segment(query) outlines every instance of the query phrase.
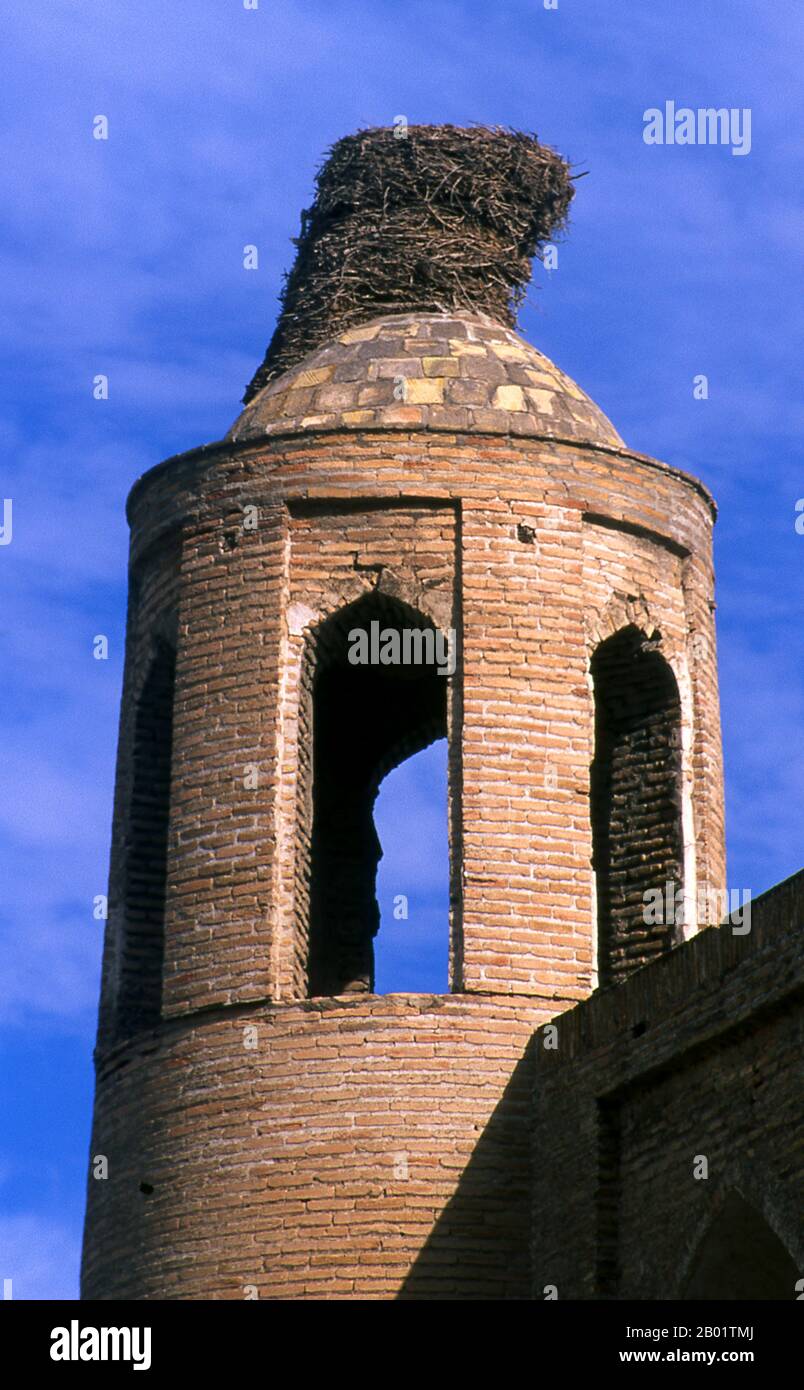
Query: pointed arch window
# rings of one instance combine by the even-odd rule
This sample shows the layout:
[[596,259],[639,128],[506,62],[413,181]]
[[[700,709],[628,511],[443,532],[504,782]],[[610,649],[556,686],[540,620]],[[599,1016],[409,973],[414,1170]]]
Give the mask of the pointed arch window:
[[[298,934],[307,955],[308,994],[315,996],[374,991],[374,939],[380,919],[376,895],[377,866],[382,852],[373,817],[374,802],[382,779],[400,763],[447,734],[447,679],[439,671],[444,636],[416,608],[376,591],[332,615],[310,635],[303,664],[300,724],[300,799],[297,872]],[[365,633],[366,645],[359,647],[356,634]]]
[[795,1300],[800,1273],[787,1248],[761,1214],[738,1191],[732,1191],[726,1197],[698,1247],[681,1296],[685,1300],[705,1301],[760,1300]]
[[674,910],[648,911],[645,894],[661,892],[663,904],[669,903],[667,884],[680,902],[683,885],[683,842],[681,796],[681,710],[678,686],[672,669],[659,650],[660,634],[655,631],[650,639],[635,626],[629,626],[601,643],[591,660],[595,709],[595,748],[590,787],[593,863],[596,878],[598,971],[600,985],[613,984],[672,945],[677,933]]
[[124,1037],[155,1025],[160,1019],[164,949],[164,928],[175,673],[175,651],[169,643],[159,639],[136,705],[124,875],[124,911],[117,1000],[117,1036]]

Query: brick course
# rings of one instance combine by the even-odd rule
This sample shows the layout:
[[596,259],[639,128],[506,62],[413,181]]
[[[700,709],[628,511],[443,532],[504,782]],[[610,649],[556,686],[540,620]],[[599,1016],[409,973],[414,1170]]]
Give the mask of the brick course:
[[[93,1149],[109,1158],[109,1180],[91,1183],[90,1223],[83,1268],[83,1295],[89,1298],[242,1298],[247,1285],[256,1285],[260,1298],[528,1297],[528,1064],[521,1062],[534,1026],[548,1015],[531,1002],[450,995],[363,997],[251,1006],[183,1018],[109,1054],[99,1068]],[[246,1047],[248,1026],[256,1029],[256,1047]]]
[[[804,871],[753,901],[750,934],[734,935],[729,925],[705,930],[613,989],[601,991],[557,1020],[557,1046],[546,1049],[539,1037],[534,1048],[533,1297],[542,1299],[546,1286],[557,1286],[559,1298],[677,1299],[683,1297],[705,1235],[735,1193],[756,1212],[785,1247],[800,1279],[804,1271],[804,1170],[801,1115],[804,959],[801,949]],[[738,1244],[730,1252],[730,1265],[746,1262],[749,1268],[725,1271],[733,1279],[742,1274],[753,1297],[751,1262],[760,1251]],[[693,1176],[697,1156],[708,1159],[708,1178]],[[784,1297],[795,1299],[794,1280],[789,1280]]]
[[[83,1286],[86,1297],[242,1297],[245,1283],[269,1297],[527,1296],[528,1040],[535,1026],[588,996],[598,977],[589,781],[596,731],[590,660],[602,640],[628,627],[661,634],[660,650],[678,681],[685,879],[723,886],[723,806],[713,613],[712,499],[695,479],[629,450],[583,393],[506,329],[406,315],[372,333],[347,334],[257,396],[228,440],[166,461],[137,482],[130,498],[132,594],[120,739],[107,939],[102,990],[93,1152],[110,1156],[109,1181],[90,1181]],[[308,918],[311,675],[305,664],[325,623],[348,604],[367,599],[410,606],[424,622],[458,631],[460,664],[447,689],[451,866],[451,996],[309,999]],[[176,664],[166,875],[161,1022],[127,1041],[121,1035],[121,957],[126,945],[124,898],[137,696],[160,634],[170,633]],[[360,394],[411,374],[442,389],[444,403],[383,404]],[[289,415],[272,406],[284,389],[297,398]],[[260,1046],[246,1050],[242,1029],[256,1024]],[[377,340],[389,339],[396,355],[379,361]],[[410,1177],[393,1177],[403,1153]]]

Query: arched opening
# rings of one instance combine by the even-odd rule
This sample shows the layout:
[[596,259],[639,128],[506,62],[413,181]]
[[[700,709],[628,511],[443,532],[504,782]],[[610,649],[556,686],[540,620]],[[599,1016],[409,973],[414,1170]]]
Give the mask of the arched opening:
[[419,612],[399,600],[374,592],[330,617],[310,636],[303,666],[299,730],[301,799],[297,891],[302,939],[306,937],[308,993],[314,997],[375,990],[373,941],[380,921],[376,892],[377,865],[382,852],[373,817],[374,802],[382,779],[396,766],[447,733],[447,684],[443,636]]
[[[595,750],[590,789],[593,860],[596,881],[599,984],[613,984],[669,947],[675,939],[683,887],[683,842],[681,792],[681,709],[677,683],[671,667],[658,650],[659,633],[649,639],[636,626],[629,626],[600,644],[591,662],[595,702]],[[657,895],[661,893],[661,910],[657,910]],[[668,883],[674,896],[668,897]]]
[[728,1195],[698,1248],[681,1297],[689,1301],[736,1300],[791,1300],[796,1298],[796,1284],[801,1276],[788,1250],[760,1213],[736,1191]]
[[175,651],[166,641],[159,640],[137,703],[133,738],[131,791],[127,827],[127,847],[124,876],[124,914],[117,1002],[117,1033],[121,1038],[155,1025],[160,1019],[164,948],[164,926],[175,672]]
[[377,875],[377,899],[380,911],[380,928],[375,940],[375,993],[446,993],[449,988],[449,861],[447,803],[447,739],[440,739],[394,768],[382,782],[374,808],[374,819],[382,849]]

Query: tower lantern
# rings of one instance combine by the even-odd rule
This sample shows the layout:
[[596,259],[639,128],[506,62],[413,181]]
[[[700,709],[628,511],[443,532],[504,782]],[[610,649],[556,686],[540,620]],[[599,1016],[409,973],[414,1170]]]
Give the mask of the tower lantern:
[[[713,616],[712,499],[697,479],[629,449],[599,407],[514,328],[531,261],[563,227],[574,187],[568,164],[533,137],[512,131],[429,127],[364,131],[337,142],[320,172],[272,341],[227,438],[160,463],[135,484],[130,497],[130,595],[98,1044],[93,1152],[108,1155],[109,1179],[89,1182],[82,1293],[89,1298],[293,1298],[529,1296],[529,1092],[535,1031],[600,985],[611,986],[697,928],[693,912],[650,921],[645,896],[672,883],[685,903],[724,883],[722,777]],[[380,996],[373,991],[378,841],[371,810],[383,777],[439,737],[448,740],[450,992]],[[455,661],[451,675],[429,662],[351,662],[350,634],[376,624],[423,652],[453,634]]]

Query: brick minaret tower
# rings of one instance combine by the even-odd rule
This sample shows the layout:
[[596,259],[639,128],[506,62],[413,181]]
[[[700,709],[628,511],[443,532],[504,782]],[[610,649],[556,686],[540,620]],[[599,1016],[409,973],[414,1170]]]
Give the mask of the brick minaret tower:
[[[563,222],[573,186],[565,163],[530,137],[507,132],[426,127],[362,133],[337,143],[319,175],[316,205],[305,215],[277,332],[228,438],[161,463],[137,482],[130,497],[130,595],[91,1153],[108,1157],[108,1178],[90,1177],[82,1283],[84,1298],[528,1297],[529,1042],[538,1026],[690,934],[697,922],[645,924],[644,892],[673,882],[689,903],[723,882],[723,805],[711,562],[712,498],[695,478],[629,449],[591,399],[513,329],[531,258]],[[449,746],[450,993],[434,996],[373,994],[374,878],[379,850],[370,812],[381,778],[405,758],[443,735]],[[352,666],[347,657],[348,633],[379,619],[384,629],[456,632],[457,670],[446,679],[431,666]]]

